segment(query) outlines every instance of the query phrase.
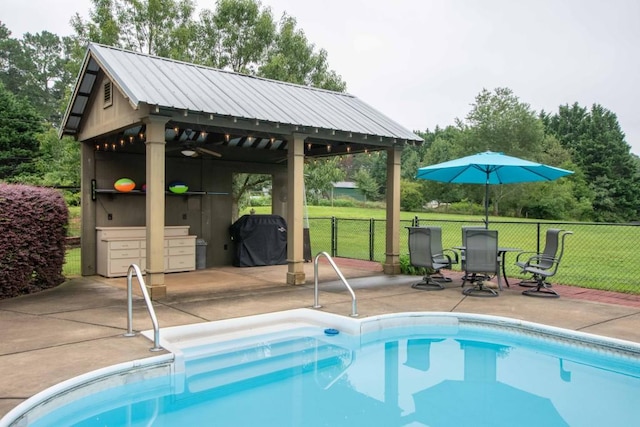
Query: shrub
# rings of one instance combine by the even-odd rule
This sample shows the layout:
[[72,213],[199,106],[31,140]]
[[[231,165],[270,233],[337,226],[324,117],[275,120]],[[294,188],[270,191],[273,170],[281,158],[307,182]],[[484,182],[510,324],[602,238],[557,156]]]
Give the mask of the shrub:
[[433,271],[428,271],[428,269],[424,267],[416,267],[411,264],[409,255],[400,255],[399,261],[400,261],[401,274],[410,275],[418,275],[423,276],[427,274],[428,272],[433,273]]
[[0,299],[31,293],[56,286],[64,281],[62,270],[65,254],[65,241],[68,218],[68,210],[61,194],[56,190],[20,185],[0,184]]

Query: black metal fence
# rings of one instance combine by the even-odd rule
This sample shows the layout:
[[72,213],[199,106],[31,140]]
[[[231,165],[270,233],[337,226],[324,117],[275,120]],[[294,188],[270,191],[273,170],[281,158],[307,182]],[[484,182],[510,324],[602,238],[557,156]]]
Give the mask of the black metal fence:
[[[573,235],[567,236],[565,251],[559,270],[551,281],[555,283],[620,292],[640,294],[640,287],[635,278],[640,271],[640,224],[581,223],[569,222],[536,222],[492,221],[488,228],[498,230],[500,246],[520,248],[524,251],[540,251],[544,248],[546,229],[559,228],[572,231]],[[383,262],[385,258],[386,219],[347,219],[328,217],[326,218],[309,218],[311,248],[313,255],[323,250],[334,256]],[[400,255],[408,255],[407,226],[434,225],[442,227],[443,244],[446,249],[461,245],[462,235],[461,226],[484,226],[484,222],[422,219],[415,216],[414,220],[401,220],[400,237]],[[506,272],[509,278],[525,278],[514,264],[517,253],[507,253],[505,262]]]
[[[540,251],[544,246],[545,233],[548,228],[562,228],[575,233],[567,237],[565,252],[560,268],[551,281],[555,283],[627,293],[640,294],[640,284],[635,280],[640,274],[640,224],[579,223],[571,222],[539,222],[491,221],[489,228],[498,230],[500,246],[520,248],[524,251]],[[325,251],[333,256],[383,262],[385,258],[386,244],[386,219],[350,219],[331,217],[309,218],[309,230],[312,255]],[[461,226],[483,226],[484,222],[422,219],[416,217],[412,220],[402,220],[400,230],[400,254],[408,256],[408,235],[406,227],[421,225],[436,225],[442,227],[443,244],[446,249],[461,245]],[[68,277],[80,275],[80,248],[71,248],[67,252],[64,274]],[[509,278],[524,278],[515,264],[516,253],[507,253],[505,262],[506,272]]]

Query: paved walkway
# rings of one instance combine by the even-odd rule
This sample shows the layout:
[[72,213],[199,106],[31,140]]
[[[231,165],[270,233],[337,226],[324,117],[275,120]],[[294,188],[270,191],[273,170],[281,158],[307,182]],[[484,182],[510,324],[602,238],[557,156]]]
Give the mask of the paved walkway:
[[[89,371],[117,363],[157,355],[150,352],[151,343],[145,337],[124,338],[123,334],[126,330],[126,278],[110,279],[95,276],[72,279],[60,286],[37,294],[0,301],[0,416],[30,396],[54,384]],[[420,279],[414,276],[383,276],[379,264],[336,258],[341,271],[355,290],[359,317],[402,311],[435,311],[479,313],[504,316],[633,341],[640,342],[640,297],[559,286],[554,287],[562,296],[558,299],[544,299],[525,297],[518,286],[505,289],[498,298],[465,297],[460,290],[459,273],[450,272],[454,280],[444,291],[423,291],[412,289],[410,285]],[[313,264],[305,264],[307,283],[301,286],[285,286],[286,266],[242,268],[228,267],[167,275],[168,297],[154,303],[161,327],[203,322],[289,309],[311,307],[314,301]],[[321,310],[348,316],[351,312],[351,297],[329,265],[321,262],[319,273]],[[134,296],[134,330],[146,330],[152,327],[141,297]]]

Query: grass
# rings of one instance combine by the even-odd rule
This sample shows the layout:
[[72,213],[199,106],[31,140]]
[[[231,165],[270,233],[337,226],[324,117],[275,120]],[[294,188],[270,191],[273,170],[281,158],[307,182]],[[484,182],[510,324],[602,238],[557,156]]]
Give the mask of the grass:
[[70,237],[75,237],[80,236],[81,232],[81,207],[77,206],[69,207],[69,226],[66,234]]
[[[640,271],[640,253],[637,249],[637,243],[640,239],[640,226],[581,223],[566,224],[524,219],[490,217],[490,228],[499,230],[500,246],[516,247],[528,251],[535,251],[537,247],[538,226],[540,226],[541,245],[544,246],[544,234],[549,227],[569,229],[575,233],[566,238],[566,251],[557,274],[552,278],[552,282],[589,288],[628,293],[640,294],[640,288],[633,279]],[[322,250],[332,254],[331,229],[331,217],[337,218],[337,256],[364,259],[370,259],[370,226],[373,218],[373,259],[382,262],[385,257],[385,209],[309,206],[308,210],[312,253],[316,254]],[[400,254],[408,254],[407,233],[405,227],[411,225],[411,221],[417,214],[421,225],[437,225],[443,228],[443,246],[450,248],[461,244],[461,225],[480,225],[482,220],[478,216],[423,213],[401,212],[400,243]],[[506,257],[506,270],[509,278],[523,278],[515,264],[516,253],[509,253]],[[270,207],[253,207],[258,214],[270,214]]]
[[80,275],[81,269],[81,259],[80,248],[75,248],[66,250],[65,261],[63,268],[63,275],[66,277],[71,277]]

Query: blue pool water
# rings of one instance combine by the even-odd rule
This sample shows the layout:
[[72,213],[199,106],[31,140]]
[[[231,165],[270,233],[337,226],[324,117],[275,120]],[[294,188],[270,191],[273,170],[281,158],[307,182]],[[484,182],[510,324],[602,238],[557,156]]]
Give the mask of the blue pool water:
[[[384,322],[356,323],[357,327],[289,323],[283,330],[273,327],[258,335],[229,335],[208,344],[206,334],[177,343],[175,361],[158,363],[152,367],[119,374],[106,383],[93,381],[85,393],[74,387],[74,397],[30,417],[28,426],[254,426],[549,426],[640,425],[640,352],[633,343],[617,342],[608,347],[607,341],[569,333],[483,317],[437,317],[425,322],[396,315]],[[328,326],[340,332],[335,334],[324,333]]]

